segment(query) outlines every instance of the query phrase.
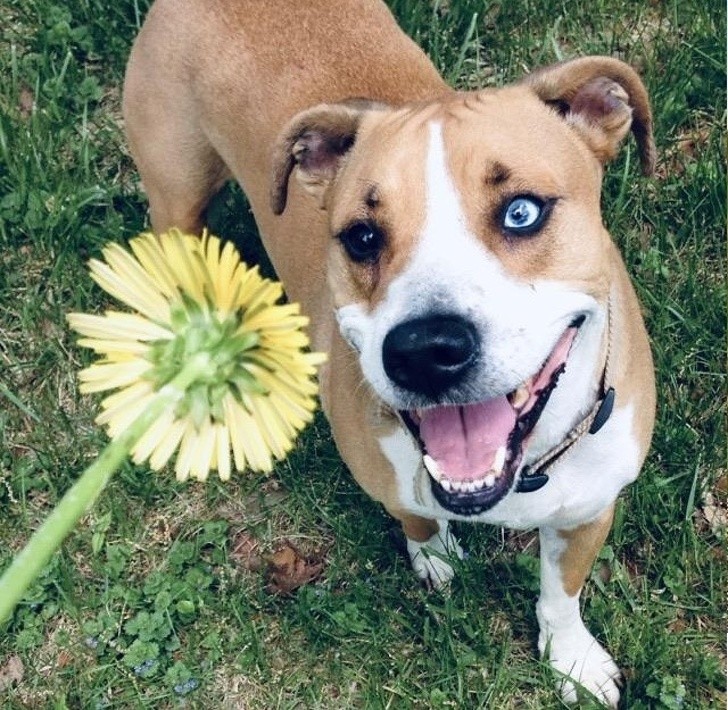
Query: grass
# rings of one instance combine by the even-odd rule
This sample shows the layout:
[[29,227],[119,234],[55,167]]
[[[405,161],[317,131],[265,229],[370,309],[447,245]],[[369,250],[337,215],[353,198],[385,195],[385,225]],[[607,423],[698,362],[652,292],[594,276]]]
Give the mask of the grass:
[[[336,455],[325,422],[319,418],[291,457],[267,480],[240,477],[229,484],[182,485],[127,464],[34,586],[9,623],[0,629],[0,705],[9,708],[344,708],[558,708],[549,671],[535,659],[537,568],[533,535],[464,525],[457,529],[469,552],[449,595],[429,594],[413,581],[395,525],[352,482]],[[490,4],[468,0],[432,3],[392,0],[402,26],[423,45],[449,80],[462,88],[492,85],[515,79],[532,66],[586,53],[619,55],[641,70],[653,98],[660,163],[655,179],[638,178],[629,147],[607,173],[604,196],[605,220],[623,250],[647,314],[659,382],[659,417],[653,449],[641,478],[620,499],[616,523],[583,596],[584,616],[626,670],[626,708],[709,708],[725,705],[726,492],[725,425],[725,8],[704,0],[642,4],[624,0],[543,0]],[[123,241],[145,227],[145,202],[120,129],[119,95],[126,55],[147,5],[142,1],[8,0],[0,8],[0,335],[0,568],[7,563],[105,440],[93,423],[95,403],[78,395],[74,374],[88,356],[77,349],[63,321],[66,311],[99,309],[102,300],[83,265],[109,239]],[[230,186],[216,200],[210,215],[214,231],[239,242],[247,257],[261,253],[241,191]],[[277,594],[265,562],[287,542],[296,547],[298,572],[318,576],[289,594]]]

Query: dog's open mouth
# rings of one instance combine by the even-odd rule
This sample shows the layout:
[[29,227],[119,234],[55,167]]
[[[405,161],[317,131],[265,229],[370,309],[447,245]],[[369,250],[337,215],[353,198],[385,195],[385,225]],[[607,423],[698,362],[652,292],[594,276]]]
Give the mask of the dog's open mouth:
[[473,404],[439,406],[400,412],[402,419],[419,442],[434,496],[444,508],[461,515],[477,515],[494,506],[511,490],[522,459],[525,444],[565,368],[570,349],[583,318],[579,318],[566,329],[539,371],[510,393]]

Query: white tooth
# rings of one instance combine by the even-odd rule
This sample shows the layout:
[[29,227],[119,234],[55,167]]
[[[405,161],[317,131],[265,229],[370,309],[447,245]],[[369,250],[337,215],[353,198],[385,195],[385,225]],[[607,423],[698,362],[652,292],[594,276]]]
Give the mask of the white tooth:
[[497,450],[492,466],[491,471],[497,475],[499,475],[502,471],[505,463],[507,451],[506,447],[502,446]]
[[464,484],[464,491],[468,493],[473,493],[475,489],[474,483],[473,481],[469,481]]
[[485,477],[484,482],[485,487],[489,488],[493,486],[495,483],[496,478],[494,475],[490,474]]
[[447,478],[443,478],[439,483],[446,492],[450,492],[451,490],[451,483]]
[[451,484],[452,490],[455,492],[462,492],[464,491],[465,483],[461,481],[452,481]]
[[522,385],[514,392],[510,402],[512,406],[516,409],[520,409],[525,405],[529,398],[530,394],[528,388]]
[[427,454],[423,455],[423,461],[425,466],[427,470],[430,474],[436,481],[440,481],[442,478],[442,473],[436,461],[432,457]]
[[474,490],[480,490],[484,487],[485,480],[481,478],[474,481],[473,482]]

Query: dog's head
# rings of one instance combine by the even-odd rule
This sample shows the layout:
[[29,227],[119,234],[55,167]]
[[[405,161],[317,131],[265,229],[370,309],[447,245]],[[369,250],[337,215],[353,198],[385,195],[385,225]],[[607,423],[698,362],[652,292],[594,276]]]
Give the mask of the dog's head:
[[[582,365],[593,369],[599,351],[611,274],[610,237],[601,223],[600,200],[602,165],[613,157],[631,128],[637,139],[644,171],[651,172],[654,160],[650,111],[646,91],[636,74],[618,59],[586,58],[543,69],[514,86],[468,94],[453,93],[431,103],[394,108],[357,102],[317,106],[295,117],[276,148],[272,205],[277,214],[284,210],[291,171],[329,213],[332,238],[329,271],[341,333],[359,354],[362,373],[379,398],[400,415],[419,440],[436,496],[443,506],[465,514],[485,511],[511,490],[527,440],[562,369],[582,350]],[[572,409],[577,415],[584,402],[575,401]]]

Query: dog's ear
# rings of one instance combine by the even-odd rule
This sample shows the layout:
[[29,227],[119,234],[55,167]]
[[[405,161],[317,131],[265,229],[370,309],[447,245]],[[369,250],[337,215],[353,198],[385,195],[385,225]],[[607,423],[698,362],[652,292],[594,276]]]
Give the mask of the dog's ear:
[[352,148],[363,116],[370,110],[384,108],[381,104],[363,99],[353,99],[342,103],[317,105],[295,116],[279,137],[273,152],[273,177],[270,198],[271,210],[278,216],[284,211],[287,200],[289,178],[293,168],[297,167],[297,178],[306,190],[318,197],[322,205],[325,191],[337,174],[348,151]]
[[540,69],[525,77],[521,82],[531,87],[541,100],[557,109],[568,123],[579,133],[602,163],[614,158],[622,141],[631,128],[637,142],[643,174],[648,175],[654,173],[656,152],[652,130],[652,118],[647,91],[636,72],[622,61],[613,58],[596,56],[576,59]]

